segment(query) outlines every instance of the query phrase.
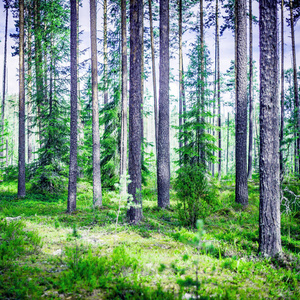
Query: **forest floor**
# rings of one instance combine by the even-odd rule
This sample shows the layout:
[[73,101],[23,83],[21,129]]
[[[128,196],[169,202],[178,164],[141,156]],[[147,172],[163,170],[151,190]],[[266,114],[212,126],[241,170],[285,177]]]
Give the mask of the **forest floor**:
[[[154,187],[148,186],[143,190],[143,221],[138,226],[129,226],[126,222],[126,207],[122,207],[116,224],[120,198],[117,192],[104,192],[102,209],[92,210],[92,185],[85,181],[78,181],[77,212],[71,215],[66,213],[67,203],[67,193],[62,193],[57,195],[28,193],[25,199],[17,199],[17,181],[0,182],[0,299],[199,299],[300,299],[300,230],[299,213],[282,214],[282,242],[284,254],[276,259],[258,257],[258,213],[259,193],[258,182],[253,181],[249,185],[249,205],[247,209],[243,209],[234,203],[234,182],[229,180],[222,183],[219,188],[218,197],[223,206],[204,218],[204,231],[185,228],[181,226],[177,216],[175,192],[171,192],[171,209],[163,210],[157,207]],[[195,245],[195,235],[201,236],[201,242]]]

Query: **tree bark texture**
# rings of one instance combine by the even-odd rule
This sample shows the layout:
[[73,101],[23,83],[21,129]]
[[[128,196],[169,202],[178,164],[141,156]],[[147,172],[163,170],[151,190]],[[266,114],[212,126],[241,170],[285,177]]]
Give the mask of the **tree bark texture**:
[[127,163],[127,81],[128,77],[127,68],[127,48],[126,25],[126,0],[121,0],[121,16],[122,46],[122,106],[121,129],[121,148],[120,171],[120,178],[125,177],[124,186],[120,188],[125,190],[122,192],[126,192],[127,188],[126,187]]
[[227,151],[226,166],[226,174],[228,174],[228,170],[229,156],[229,132],[230,134],[229,129],[229,113],[228,111],[227,126]]
[[129,209],[127,212],[130,224],[137,224],[142,218],[141,180],[141,154],[142,132],[141,112],[142,98],[142,28],[142,17],[143,19],[142,10],[142,1],[136,0],[130,0],[130,83],[129,106],[129,174],[131,182],[128,187],[128,193],[132,195],[132,201]]
[[277,4],[276,0],[260,0],[259,8],[260,50],[260,168],[260,196],[259,219],[259,252],[265,256],[273,256],[281,252],[280,217],[280,205],[279,162],[279,120],[278,115],[279,111],[278,102],[278,78],[277,23]]
[[76,0],[70,0],[71,6],[71,31],[70,35],[71,49],[71,56],[70,60],[71,66],[71,110],[70,133],[70,154],[69,173],[68,196],[68,213],[73,213],[76,209],[76,202],[77,180],[77,114],[78,116],[77,109],[77,19]]
[[33,158],[32,151],[32,146],[33,148],[32,141],[32,53],[31,49],[32,43],[31,20],[31,10],[30,5],[27,6],[28,14],[28,29],[27,40],[28,44],[27,57],[28,57],[27,62],[28,85],[28,91],[27,96],[28,94],[27,107],[27,147],[28,163],[31,163]]
[[91,46],[92,80],[92,127],[93,149],[93,204],[94,208],[102,206],[102,196],[101,181],[100,158],[100,145],[99,122],[99,118],[98,95],[98,84],[97,61],[97,17],[96,0],[90,0],[90,19],[91,41]]
[[294,89],[294,96],[296,109],[295,111],[297,122],[297,140],[296,138],[297,144],[297,150],[296,152],[297,156],[295,159],[297,162],[297,169],[299,173],[300,167],[300,113],[299,96],[298,91],[297,70],[296,56],[295,45],[295,38],[294,25],[293,6],[293,2],[294,1],[290,0],[289,5],[290,3],[290,22],[291,30],[292,48],[293,68]]
[[[281,102],[281,112],[280,133],[280,148],[281,148],[283,144],[284,124],[284,0],[282,0],[281,3]],[[284,171],[283,162],[283,149],[280,149],[280,169],[281,181],[283,178]]]
[[236,2],[236,39],[237,43],[236,62],[236,186],[235,190],[236,194],[236,202],[241,204],[244,206],[248,205],[247,169],[247,29],[246,6],[246,0],[241,0]]
[[158,151],[157,168],[158,190],[158,206],[164,208],[168,207],[170,204],[169,194],[170,184],[170,153],[169,130],[169,0],[160,0],[160,55],[159,78],[159,116],[158,139]]
[[253,42],[252,23],[252,0],[249,0],[249,138],[248,159],[248,179],[252,179],[252,164],[253,142],[253,101],[252,97],[253,85],[253,51],[252,46]]
[[[104,29],[104,105],[108,103],[108,77],[107,73],[108,69],[108,54],[107,35],[108,28],[107,23],[107,0],[104,0],[103,5],[103,11],[104,17],[103,15],[104,21],[104,25],[103,23]],[[106,124],[105,126],[107,126]]]
[[18,150],[19,154],[18,169],[19,167],[18,174],[18,197],[25,197],[26,193],[25,182],[25,79],[24,56],[24,0],[19,0],[19,143]]
[[[182,140],[182,125],[184,124],[184,120],[182,115],[183,113],[184,84],[183,77],[183,61],[182,40],[182,0],[179,0],[178,8],[179,10],[179,23],[178,21],[179,29],[179,132],[180,136],[179,145],[179,149],[181,149],[183,145]],[[179,159],[181,164],[182,164],[183,159],[182,155]]]
[[150,29],[151,49],[152,65],[152,69],[153,89],[154,107],[154,111],[155,131],[155,141],[156,153],[156,157],[158,157],[158,113],[157,92],[156,77],[155,58],[154,38],[153,29],[153,24],[152,5],[151,0],[148,0],[149,6]]

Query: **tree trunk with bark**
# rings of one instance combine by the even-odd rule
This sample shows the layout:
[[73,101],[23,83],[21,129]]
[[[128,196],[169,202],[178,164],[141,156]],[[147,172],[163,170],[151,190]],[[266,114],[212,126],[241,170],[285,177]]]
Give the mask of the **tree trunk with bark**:
[[71,30],[70,35],[71,51],[70,55],[71,73],[71,111],[70,134],[70,154],[69,173],[68,196],[68,213],[73,213],[76,209],[76,202],[77,180],[77,119],[78,115],[77,110],[77,19],[76,0],[70,0],[71,4]]
[[150,29],[151,48],[152,66],[152,70],[153,88],[154,108],[154,112],[155,132],[155,139],[156,157],[157,159],[158,153],[158,110],[157,92],[156,77],[155,57],[154,39],[153,28],[153,24],[152,5],[152,0],[148,0],[149,6]]
[[122,105],[121,128],[121,147],[120,170],[120,179],[124,181],[124,186],[121,186],[121,192],[126,192],[127,190],[126,178],[127,172],[127,80],[128,76],[127,67],[127,47],[126,24],[126,0],[121,0],[121,32],[122,38],[121,36],[122,50]]
[[[104,36],[104,104],[105,106],[108,102],[108,77],[107,73],[108,69],[108,53],[107,34],[108,29],[107,22],[107,0],[104,0],[103,5],[103,14],[104,22],[103,27],[104,25],[104,32],[103,30]],[[105,128],[107,125],[106,123]]]
[[160,0],[160,57],[159,80],[159,116],[158,139],[158,150],[157,169],[158,191],[158,206],[164,208],[168,207],[170,204],[169,194],[170,184],[170,153],[169,130],[169,0]]
[[24,0],[19,0],[19,145],[18,150],[19,154],[18,167],[19,168],[18,173],[18,197],[25,197],[26,193],[25,182],[25,126],[25,79],[24,56]]
[[[284,123],[284,0],[282,0],[281,3],[281,102],[281,113],[280,132],[280,148],[283,146]],[[280,176],[281,180],[283,180],[284,169],[283,164],[283,149],[280,149]]]
[[253,142],[253,101],[252,97],[253,85],[253,51],[252,46],[253,42],[252,21],[252,0],[249,0],[249,138],[248,159],[248,179],[252,178],[252,164]]
[[98,93],[98,84],[97,61],[97,17],[96,0],[90,0],[90,20],[91,42],[91,50],[92,84],[92,127],[93,149],[93,204],[94,208],[102,207],[102,196],[101,181],[100,158],[100,144],[99,121]]
[[142,12],[142,1],[136,0],[130,0],[130,83],[129,106],[129,174],[131,182],[128,186],[128,193],[132,195],[132,199],[129,210],[127,212],[128,219],[130,224],[138,224],[142,218],[141,180],[141,154],[142,132],[141,112],[142,98],[142,20],[143,17]]
[[235,189],[236,197],[235,201],[247,207],[248,203],[247,169],[247,31],[246,0],[241,0],[236,2],[236,40],[237,44],[236,55],[236,185]]
[[281,245],[280,222],[280,186],[279,175],[280,171],[279,164],[279,147],[278,88],[278,65],[277,36],[278,32],[277,23],[277,0],[261,0],[259,4],[259,10],[260,48],[260,196],[259,219],[259,252],[264,256],[274,256],[282,251]]

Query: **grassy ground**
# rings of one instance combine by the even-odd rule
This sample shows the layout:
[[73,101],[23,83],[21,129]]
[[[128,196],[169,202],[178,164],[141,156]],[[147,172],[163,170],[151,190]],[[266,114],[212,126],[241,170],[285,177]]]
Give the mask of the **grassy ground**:
[[[249,183],[249,206],[245,211],[234,203],[234,183],[228,180],[219,186],[217,196],[221,205],[204,219],[204,228],[197,231],[182,227],[178,220],[176,206],[176,195],[171,192],[171,207],[167,210],[161,210],[157,208],[154,188],[148,187],[143,192],[143,207],[144,221],[138,226],[127,226],[126,221],[126,207],[121,208],[117,226],[116,222],[120,200],[117,192],[105,192],[103,199],[103,208],[99,210],[92,210],[92,186],[87,182],[82,181],[78,183],[77,213],[70,215],[66,214],[67,194],[47,195],[28,193],[25,199],[17,199],[17,182],[0,182],[0,299],[165,299],[273,299],[300,299],[300,235],[299,214],[282,214],[282,239],[284,254],[281,258],[273,259],[261,258],[257,255],[258,245],[258,186],[256,182]],[[16,221],[6,218],[22,217]]]

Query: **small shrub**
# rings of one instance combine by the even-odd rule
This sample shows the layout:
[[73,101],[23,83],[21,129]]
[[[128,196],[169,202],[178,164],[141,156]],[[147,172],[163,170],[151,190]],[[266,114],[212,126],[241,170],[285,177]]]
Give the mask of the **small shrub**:
[[179,218],[183,225],[187,226],[196,227],[196,221],[199,219],[204,218],[210,213],[213,204],[216,204],[215,196],[215,192],[208,179],[204,168],[199,166],[183,166],[178,171],[178,175],[175,181],[175,189],[177,193],[178,199],[178,203],[177,207],[178,213]]

